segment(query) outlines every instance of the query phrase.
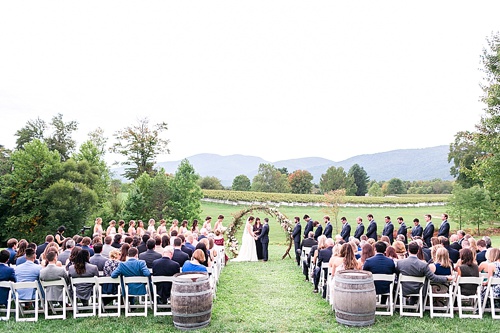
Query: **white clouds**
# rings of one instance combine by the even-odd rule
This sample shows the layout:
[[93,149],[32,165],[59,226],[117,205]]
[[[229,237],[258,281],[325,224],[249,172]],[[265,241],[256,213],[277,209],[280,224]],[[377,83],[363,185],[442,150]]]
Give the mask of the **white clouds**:
[[498,2],[477,3],[436,2],[363,1],[350,3],[273,1],[223,2],[128,2],[101,1],[76,4],[65,2],[1,3],[0,8],[0,145],[13,146],[13,134],[30,119],[38,117],[48,120],[57,113],[63,113],[65,121],[76,120],[80,123],[79,140],[96,127],[104,128],[108,137],[119,128],[133,124],[139,118],[149,117],[152,122],[167,121],[172,153],[167,159],[178,159],[200,152],[257,155],[272,161],[287,158],[318,156],[339,160],[358,154],[402,148],[417,148],[450,143],[458,130],[471,129],[478,120],[482,106],[477,102],[480,92],[479,56],[491,31],[498,30]]

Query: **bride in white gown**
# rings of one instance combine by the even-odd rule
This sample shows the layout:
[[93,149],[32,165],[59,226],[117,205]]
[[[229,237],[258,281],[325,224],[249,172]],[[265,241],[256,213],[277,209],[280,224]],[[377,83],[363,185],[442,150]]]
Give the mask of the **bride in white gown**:
[[251,216],[247,220],[245,226],[242,239],[242,244],[238,256],[231,261],[258,261],[256,247],[253,230],[252,223],[255,217]]

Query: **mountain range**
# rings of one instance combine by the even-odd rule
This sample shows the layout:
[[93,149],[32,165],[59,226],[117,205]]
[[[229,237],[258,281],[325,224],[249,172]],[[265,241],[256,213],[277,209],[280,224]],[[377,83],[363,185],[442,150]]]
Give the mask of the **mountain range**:
[[[448,163],[448,156],[449,146],[444,145],[435,147],[416,149],[405,149],[369,154],[360,155],[338,162],[319,157],[309,157],[271,162],[255,156],[235,155],[224,156],[204,153],[191,156],[186,158],[201,177],[214,176],[221,180],[222,186],[231,186],[234,178],[239,175],[247,175],[251,181],[257,173],[260,163],[271,164],[278,168],[286,167],[289,173],[299,169],[309,171],[313,176],[313,182],[318,184],[322,173],[323,175],[330,166],[341,167],[347,172],[352,165],[357,164],[364,168],[371,180],[382,181],[397,178],[410,181],[439,179],[446,180],[454,179],[450,174],[450,163]],[[168,173],[175,173],[181,161],[158,162],[156,166],[161,167]],[[124,168],[113,168],[112,170],[118,178],[124,172]]]

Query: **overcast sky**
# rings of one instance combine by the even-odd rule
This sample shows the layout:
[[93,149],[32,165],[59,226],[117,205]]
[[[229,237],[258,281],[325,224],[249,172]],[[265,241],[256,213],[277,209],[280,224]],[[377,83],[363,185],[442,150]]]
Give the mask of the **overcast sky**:
[[168,122],[171,154],[159,160],[177,160],[199,153],[256,155],[272,162],[285,159],[316,156],[338,161],[354,156],[398,149],[431,147],[450,143],[458,130],[472,130],[482,114],[480,57],[488,36],[500,29],[500,1],[247,1],[37,1],[4,1],[0,3],[0,144],[14,148],[16,130],[38,117],[47,121],[60,112],[65,121],[75,120],[80,124],[75,139],[81,144],[96,127],[102,127],[110,140],[114,132],[147,117],[151,123]]

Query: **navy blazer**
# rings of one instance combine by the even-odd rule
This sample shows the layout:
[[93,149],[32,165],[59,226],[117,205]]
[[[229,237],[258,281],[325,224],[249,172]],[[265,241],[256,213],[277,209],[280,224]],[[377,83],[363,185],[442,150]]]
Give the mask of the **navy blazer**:
[[385,236],[389,237],[390,241],[390,244],[394,243],[393,242],[393,236],[394,226],[391,221],[390,221],[385,224],[382,235]]
[[432,222],[429,222],[426,226],[423,231],[423,236],[424,241],[427,245],[427,247],[431,247],[431,238],[433,237],[434,231],[434,226]]
[[412,238],[418,236],[422,237],[423,231],[422,225],[418,224],[412,228],[412,230],[411,234]]
[[316,229],[314,235],[314,239],[317,240],[319,236],[321,236],[323,232],[323,228],[321,224],[319,224]]
[[340,235],[344,240],[344,241],[348,242],[349,240],[351,229],[351,228],[347,221],[343,226],[341,231]]
[[189,260],[189,258],[188,254],[179,249],[175,248],[177,249],[174,249],[174,253],[172,257],[172,260],[178,262],[181,267],[182,267],[185,262]]
[[[172,276],[180,272],[180,265],[176,262],[167,257],[162,257],[153,261],[153,265],[152,263],[153,276]],[[157,292],[161,299],[163,303],[167,302],[168,298],[170,298],[172,282],[161,282],[157,284]]]
[[402,222],[397,232],[398,235],[404,235],[404,243],[407,244],[407,228],[404,222]]
[[377,231],[377,225],[375,221],[376,220],[372,220],[368,226],[366,234],[367,238],[371,238],[375,240],[376,241],[378,240]]
[[[383,254],[377,253],[376,255],[366,260],[363,266],[363,270],[369,271],[373,274],[392,274],[396,273],[396,269],[394,261]],[[386,281],[375,281],[376,294],[382,294],[389,293],[390,289],[390,282]]]
[[262,243],[267,244],[265,243],[269,243],[269,227],[268,223],[264,223],[262,230],[258,238],[261,242]]
[[355,238],[359,240],[364,233],[364,228],[365,230],[363,223],[359,223],[356,228],[354,235]]
[[331,222],[328,222],[325,227],[324,232],[323,234],[328,238],[332,238],[333,226],[332,228]]
[[299,221],[295,226],[293,231],[292,236],[293,239],[295,244],[300,244],[301,238],[301,225]]
[[304,231],[304,238],[307,238],[308,236],[309,231],[313,231],[314,227],[313,226],[313,220],[311,219],[310,218],[306,225]]
[[[11,281],[16,282],[15,270],[11,267],[7,266],[6,264],[0,263],[0,281]],[[10,288],[0,288],[0,305],[7,305],[7,301],[9,292],[10,292]]]
[[449,238],[449,234],[450,226],[449,222],[446,220],[444,221],[443,221],[439,229],[437,237],[442,236]]

